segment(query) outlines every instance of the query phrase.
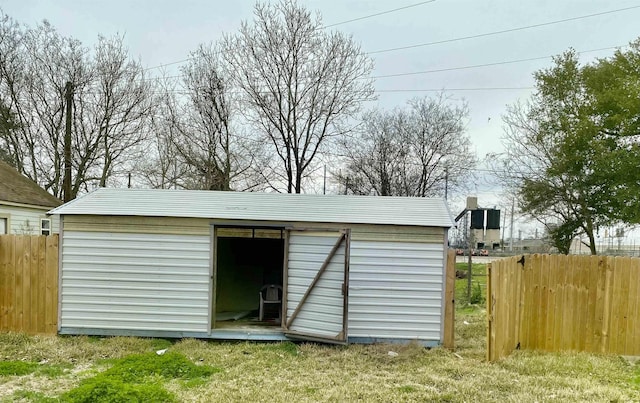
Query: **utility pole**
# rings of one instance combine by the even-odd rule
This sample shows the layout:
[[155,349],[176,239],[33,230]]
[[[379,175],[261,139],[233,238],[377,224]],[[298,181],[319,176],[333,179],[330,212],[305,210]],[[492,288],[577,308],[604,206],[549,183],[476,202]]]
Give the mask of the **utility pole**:
[[501,249],[504,253],[505,248],[504,241],[504,237],[506,229],[506,214],[503,214],[502,230],[501,239]]
[[323,184],[323,195],[327,194],[326,193],[326,181],[327,177],[326,168],[326,163],[324,166]]
[[71,140],[72,118],[72,111],[73,89],[72,83],[68,81],[65,86],[66,122],[64,140],[64,166],[63,189],[63,200],[65,203],[72,200],[71,189],[71,172],[72,168],[71,153]]
[[514,233],[513,235],[514,227],[514,210],[515,200],[512,200],[511,212],[510,225],[510,236],[509,251],[512,252],[513,250],[513,239]]
[[474,245],[475,240],[474,239],[474,234],[472,229],[469,233],[468,244],[468,259],[467,282],[467,301],[470,305],[471,301],[472,277],[473,276],[472,263],[472,252]]
[[448,198],[448,167],[445,167],[445,193],[444,197],[446,201]]

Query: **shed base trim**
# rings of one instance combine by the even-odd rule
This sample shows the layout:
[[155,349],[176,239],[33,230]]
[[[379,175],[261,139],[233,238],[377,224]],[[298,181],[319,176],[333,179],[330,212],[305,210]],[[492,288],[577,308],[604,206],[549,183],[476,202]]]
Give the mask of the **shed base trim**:
[[[79,335],[102,336],[124,336],[158,338],[189,338],[219,340],[238,340],[261,341],[300,341],[293,337],[287,337],[283,332],[271,330],[267,332],[225,329],[223,330],[214,330],[210,333],[206,332],[172,331],[150,330],[108,329],[94,328],[82,328],[64,327],[59,330],[59,335]],[[440,346],[440,341],[405,338],[348,337],[348,344],[374,344],[378,343],[399,344],[408,344],[412,342],[417,342],[421,346],[430,348]]]
[[430,348],[432,347],[436,347],[441,345],[440,341],[432,340],[425,340],[406,338],[387,338],[365,337],[348,337],[348,344],[378,344],[376,343],[385,344],[402,344],[417,343],[422,346]]
[[96,328],[76,328],[66,327],[59,330],[59,335],[79,335],[102,336],[126,336],[139,337],[162,338],[190,338],[220,340],[242,340],[265,341],[283,341],[290,340],[281,332],[250,332],[238,330],[224,330],[208,332],[169,331],[151,330],[106,329]]

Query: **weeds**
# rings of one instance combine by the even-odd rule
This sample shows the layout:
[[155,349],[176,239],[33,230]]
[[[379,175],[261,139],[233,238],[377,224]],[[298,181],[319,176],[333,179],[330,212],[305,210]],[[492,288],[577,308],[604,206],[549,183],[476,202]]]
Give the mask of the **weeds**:
[[472,287],[471,297],[469,302],[473,305],[479,305],[484,303],[485,301],[485,297],[483,296],[482,289],[479,282],[476,281]]
[[[176,352],[170,352],[160,355],[153,352],[143,354],[131,355],[114,361],[113,365],[109,369],[81,382],[79,386],[60,396],[63,402],[83,403],[96,402],[172,402],[177,400],[173,394],[164,389],[163,384],[167,380],[178,379],[190,381],[189,388],[206,384],[205,378],[221,370],[220,369],[204,365],[196,365],[181,354]],[[155,342],[153,346],[159,346]]]
[[0,363],[0,376],[21,376],[29,374],[35,372],[38,368],[38,363],[31,362],[15,361],[4,361]]
[[145,354],[128,356],[117,361],[115,365],[100,375],[113,379],[116,379],[123,382],[141,382],[148,377],[161,377],[167,379],[181,379],[186,380],[190,379],[207,377],[215,373],[220,371],[220,369],[207,366],[197,366],[183,355],[176,352],[168,352],[162,355],[158,355],[153,352]]
[[61,402],[86,403],[141,402],[176,402],[175,396],[165,390],[159,383],[141,384],[134,384],[128,383],[115,379],[103,376],[98,376],[87,380],[78,387],[68,392],[61,397]]

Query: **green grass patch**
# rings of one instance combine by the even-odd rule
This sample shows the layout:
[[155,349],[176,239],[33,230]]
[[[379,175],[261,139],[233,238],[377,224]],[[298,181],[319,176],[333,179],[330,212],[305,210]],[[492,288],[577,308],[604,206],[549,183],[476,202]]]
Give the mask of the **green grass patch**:
[[84,381],[80,386],[64,394],[61,398],[61,402],[78,403],[102,403],[125,402],[139,403],[148,402],[173,402],[177,401],[174,395],[165,390],[159,383],[139,384],[133,384],[125,382],[105,376],[98,376]]
[[162,355],[158,355],[154,352],[144,354],[132,355],[124,358],[117,361],[115,365],[103,373],[102,375],[113,379],[117,379],[126,382],[142,382],[146,377],[157,376],[167,379],[181,379],[185,380],[190,379],[207,377],[221,370],[210,366],[200,365],[196,365],[180,353],[174,352],[167,352]]
[[197,388],[205,385],[209,382],[207,378],[194,378],[184,381],[182,384],[184,388],[188,389]]
[[[486,264],[472,263],[471,294],[469,299],[468,286],[468,278],[456,279],[455,288],[456,301],[458,302],[458,306],[473,305],[483,305],[486,300]],[[456,271],[466,273],[468,269],[468,263],[456,263]]]
[[77,387],[62,395],[62,401],[75,403],[92,402],[169,402],[176,401],[176,397],[162,387],[162,382],[173,379],[187,380],[186,387],[196,387],[206,384],[206,378],[222,370],[206,365],[197,365],[178,352],[169,352],[159,355],[154,352],[132,355],[116,360],[112,360],[113,364],[111,368],[91,378],[86,379]]
[[0,364],[0,376],[21,376],[29,374],[37,371],[39,364],[34,362],[14,361],[2,361]]
[[418,391],[416,390],[418,389],[414,386],[408,385],[405,385],[398,387],[398,390],[403,393],[410,393]]
[[282,342],[270,344],[266,346],[266,349],[269,350],[283,353],[287,355],[293,356],[297,356],[299,352],[298,351],[298,347],[295,343],[288,341]]
[[37,392],[28,390],[19,390],[13,393],[12,397],[14,401],[27,401],[33,403],[59,403],[61,400],[57,398],[50,397],[41,392]]
[[70,370],[70,369],[74,367],[70,364],[63,365],[39,365],[36,372],[36,375],[47,376],[45,377],[53,378],[58,377],[63,375]]

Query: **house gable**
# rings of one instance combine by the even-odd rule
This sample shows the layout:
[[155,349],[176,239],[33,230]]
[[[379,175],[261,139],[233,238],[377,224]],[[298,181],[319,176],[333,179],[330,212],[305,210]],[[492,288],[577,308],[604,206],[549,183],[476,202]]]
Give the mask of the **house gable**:
[[53,208],[62,204],[61,201],[43,189],[34,182],[21,174],[11,166],[1,161],[0,162],[0,204],[4,204],[10,206],[37,207]]

